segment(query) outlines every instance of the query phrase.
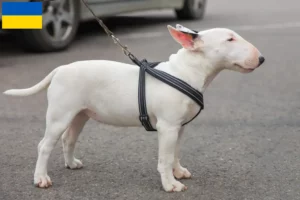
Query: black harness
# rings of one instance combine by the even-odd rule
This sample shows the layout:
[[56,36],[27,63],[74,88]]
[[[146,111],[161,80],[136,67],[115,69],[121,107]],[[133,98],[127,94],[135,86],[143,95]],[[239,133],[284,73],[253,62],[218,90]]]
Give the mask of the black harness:
[[147,111],[146,100],[145,93],[146,95],[145,86],[145,74],[147,73],[174,88],[178,90],[186,95],[196,102],[200,107],[198,113],[190,120],[182,125],[183,126],[187,124],[197,117],[204,108],[203,97],[202,93],[195,89],[187,83],[182,80],[175,77],[163,71],[154,68],[161,62],[154,62],[150,63],[145,59],[141,61],[138,60],[129,56],[134,63],[140,67],[139,76],[138,95],[139,111],[140,115],[139,118],[142,124],[147,131],[158,131],[152,127]]

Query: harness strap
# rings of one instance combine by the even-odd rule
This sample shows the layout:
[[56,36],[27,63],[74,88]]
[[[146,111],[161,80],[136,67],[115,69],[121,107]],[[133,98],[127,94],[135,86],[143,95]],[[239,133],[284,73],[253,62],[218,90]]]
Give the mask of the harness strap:
[[148,63],[146,59],[145,59],[141,61],[132,59],[133,62],[139,66],[140,66],[139,79],[138,93],[138,97],[140,116],[139,118],[142,124],[147,131],[155,131],[157,130],[152,127],[147,111],[146,100],[145,93],[146,95],[145,80],[145,76],[146,72],[150,75],[156,78],[174,88],[180,91],[195,101],[200,107],[200,108],[197,114],[190,120],[182,125],[183,126],[187,124],[197,117],[204,108],[203,99],[203,95],[197,90],[192,87],[187,83],[167,73],[160,70],[155,69],[153,68],[159,64],[159,62],[152,63]]
[[142,60],[141,62],[142,64],[140,68],[139,75],[138,95],[139,110],[140,114],[139,119],[142,124],[147,131],[155,131],[151,124],[150,119],[147,112],[146,96],[145,77],[146,71],[146,67],[141,67],[149,65],[148,67],[155,67],[155,66],[160,63],[150,65],[146,60]]

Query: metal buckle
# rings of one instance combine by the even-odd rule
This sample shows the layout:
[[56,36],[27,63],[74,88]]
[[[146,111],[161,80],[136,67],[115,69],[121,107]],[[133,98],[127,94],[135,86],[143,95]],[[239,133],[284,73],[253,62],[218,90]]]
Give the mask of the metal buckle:
[[140,115],[139,118],[141,122],[149,121],[149,116],[147,115]]
[[149,66],[148,61],[145,59],[144,58],[141,62],[141,65],[140,66],[142,70],[146,71],[148,66]]

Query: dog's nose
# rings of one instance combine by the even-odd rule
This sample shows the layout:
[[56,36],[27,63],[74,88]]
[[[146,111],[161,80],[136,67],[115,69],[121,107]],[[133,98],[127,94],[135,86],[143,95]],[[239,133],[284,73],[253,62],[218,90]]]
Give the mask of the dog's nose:
[[260,56],[259,59],[259,66],[264,63],[265,59],[263,56]]

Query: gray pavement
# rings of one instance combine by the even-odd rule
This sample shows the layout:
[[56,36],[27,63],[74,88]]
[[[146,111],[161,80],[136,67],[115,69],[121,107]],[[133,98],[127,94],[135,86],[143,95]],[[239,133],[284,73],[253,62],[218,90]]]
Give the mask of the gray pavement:
[[[132,51],[140,58],[146,57],[150,60],[165,60],[180,47],[168,35],[166,25],[179,23],[198,30],[215,27],[227,27],[235,30],[259,48],[266,58],[266,63],[256,71],[247,75],[227,71],[220,74],[213,82],[205,93],[205,109],[197,119],[187,126],[182,149],[182,162],[192,173],[193,179],[182,181],[189,187],[185,193],[166,193],[162,189],[157,169],[157,133],[147,132],[140,128],[118,128],[99,124],[89,121],[77,143],[76,155],[84,162],[84,169],[74,171],[65,169],[61,144],[57,145],[50,158],[49,165],[49,173],[54,185],[46,190],[33,187],[32,182],[37,153],[37,145],[43,136],[45,125],[45,114],[47,103],[45,92],[27,98],[11,98],[0,95],[0,200],[70,199],[74,200],[101,199],[142,199],[235,200],[300,200],[300,49],[300,2],[296,0],[279,1],[269,0],[260,1],[256,0],[247,1],[233,0],[226,1],[216,0],[208,0],[208,9],[204,21],[176,21],[171,12],[166,11],[120,17],[109,20],[108,24],[124,43],[128,44]],[[15,43],[11,36],[0,36],[0,91],[12,88],[28,87],[39,81],[55,67],[78,60],[93,59],[108,59],[131,63],[122,53],[103,33],[96,23],[87,23],[82,26],[75,42],[69,50],[63,52],[47,54],[35,54],[23,53]]]

